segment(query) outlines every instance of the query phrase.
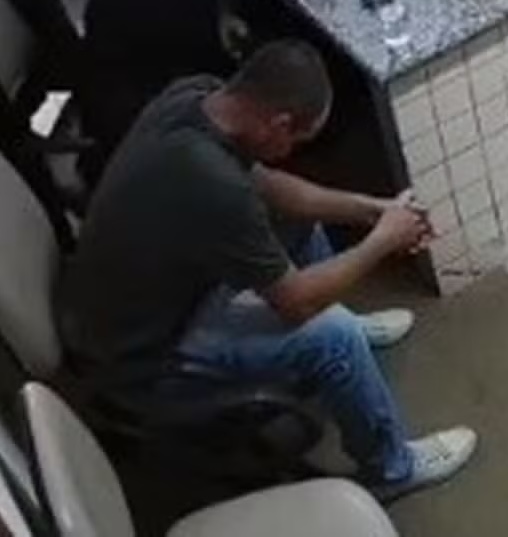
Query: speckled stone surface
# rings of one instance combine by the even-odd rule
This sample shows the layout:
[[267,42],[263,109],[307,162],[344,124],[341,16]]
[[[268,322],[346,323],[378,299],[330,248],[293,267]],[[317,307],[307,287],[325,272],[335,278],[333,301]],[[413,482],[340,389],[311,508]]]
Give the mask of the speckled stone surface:
[[351,55],[359,64],[366,69],[380,82],[385,83],[394,78],[431,59],[437,55],[465,41],[488,27],[500,22],[508,16],[508,0],[404,0],[408,11],[408,30],[411,36],[410,48],[402,54],[390,49],[384,41],[381,23],[375,13],[361,7],[361,0],[282,0],[293,9],[300,9]]

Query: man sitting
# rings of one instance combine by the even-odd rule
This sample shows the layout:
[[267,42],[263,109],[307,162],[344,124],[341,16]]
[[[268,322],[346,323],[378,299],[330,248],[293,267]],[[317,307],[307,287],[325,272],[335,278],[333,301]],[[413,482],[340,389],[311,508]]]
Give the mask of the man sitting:
[[[391,493],[401,493],[451,477],[471,457],[477,441],[474,431],[461,427],[410,442],[396,405],[373,356],[362,321],[337,303],[345,291],[361,281],[387,254],[415,250],[425,245],[431,231],[425,215],[400,199],[387,203],[373,198],[326,189],[268,166],[287,156],[295,146],[313,138],[325,123],[333,100],[329,76],[316,50],[300,41],[281,41],[263,47],[227,84],[204,75],[173,84],[145,110],[113,158],[91,206],[76,253],[65,274],[57,302],[62,337],[79,373],[104,394],[122,394],[143,417],[162,426],[171,404],[168,362],[175,349],[246,378],[292,379],[311,387],[342,428],[344,445],[368,479]],[[374,227],[363,242],[338,256],[298,269],[273,231],[267,210],[293,218],[336,223],[368,223]],[[246,301],[244,290],[255,292]]]

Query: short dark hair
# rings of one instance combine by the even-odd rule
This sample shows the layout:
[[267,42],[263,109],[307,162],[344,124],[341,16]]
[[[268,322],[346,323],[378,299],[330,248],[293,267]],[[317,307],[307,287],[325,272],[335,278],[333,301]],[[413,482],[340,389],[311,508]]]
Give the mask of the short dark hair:
[[286,39],[267,44],[254,53],[241,69],[229,82],[227,86],[227,91],[246,95],[279,111],[289,112],[301,126],[307,127],[323,115],[326,109],[330,106],[333,96],[332,85],[325,65],[318,51],[306,42],[293,39]]

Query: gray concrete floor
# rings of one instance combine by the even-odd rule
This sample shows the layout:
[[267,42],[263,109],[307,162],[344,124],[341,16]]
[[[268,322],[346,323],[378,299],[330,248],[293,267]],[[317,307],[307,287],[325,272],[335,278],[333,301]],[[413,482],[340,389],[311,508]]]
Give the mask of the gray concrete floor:
[[508,277],[504,271],[498,271],[459,295],[448,299],[437,299],[406,284],[402,285],[392,278],[370,292],[365,288],[363,303],[372,307],[392,304],[412,306],[418,312],[418,325],[413,334],[384,358],[387,375],[398,396],[410,424],[411,430],[415,435],[457,424],[468,424],[479,432],[481,439],[479,451],[467,469],[449,483],[419,493],[397,502],[389,509],[402,537],[476,537],[482,533],[491,537],[500,537],[508,534],[508,510],[505,505],[508,494],[508,466],[506,456],[508,445],[508,391],[506,387],[508,376]]
[[[480,448],[467,468],[455,478],[440,486],[422,491],[395,502],[388,509],[402,537],[477,537],[482,532],[490,537],[508,536],[508,510],[505,505],[508,494],[508,467],[506,456],[508,444],[508,428],[505,423],[508,412],[508,391],[506,387],[508,376],[508,275],[501,270],[487,277],[459,295],[449,298],[437,298],[405,277],[405,269],[391,269],[386,274],[372,280],[353,301],[355,309],[368,310],[393,306],[413,307],[419,317],[416,329],[403,343],[379,357],[389,382],[397,396],[412,435],[416,436],[459,424],[471,425],[480,435]],[[346,461],[340,451],[340,439],[330,430],[326,439],[311,459],[332,473],[344,473]]]

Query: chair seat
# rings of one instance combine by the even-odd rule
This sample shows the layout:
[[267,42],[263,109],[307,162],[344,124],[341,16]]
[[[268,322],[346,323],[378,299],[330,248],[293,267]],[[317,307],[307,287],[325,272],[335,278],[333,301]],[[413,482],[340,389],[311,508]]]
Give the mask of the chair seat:
[[369,494],[359,487],[347,481],[336,479],[323,479],[292,485],[279,487],[253,494],[203,510],[184,519],[167,533],[167,537],[257,537],[397,537],[395,530],[381,508]]

